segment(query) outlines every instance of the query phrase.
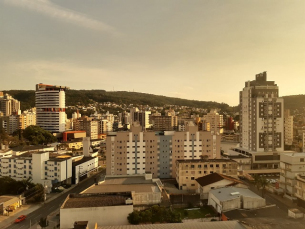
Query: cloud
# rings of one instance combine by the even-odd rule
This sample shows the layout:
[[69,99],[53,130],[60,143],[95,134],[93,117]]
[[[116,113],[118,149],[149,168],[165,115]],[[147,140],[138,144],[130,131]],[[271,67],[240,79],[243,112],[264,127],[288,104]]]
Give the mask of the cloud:
[[108,32],[114,34],[118,34],[118,32],[112,27],[104,23],[89,17],[88,16],[57,5],[48,0],[4,0],[4,3],[18,7],[21,7],[33,11],[35,11],[46,16],[54,18],[58,20],[63,21],[77,25],[83,27],[94,30]]

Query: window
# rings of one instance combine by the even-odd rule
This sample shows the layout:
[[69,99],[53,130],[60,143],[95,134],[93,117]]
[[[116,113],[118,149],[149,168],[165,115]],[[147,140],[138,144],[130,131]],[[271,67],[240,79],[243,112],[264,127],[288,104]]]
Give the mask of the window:
[[194,177],[191,177],[191,180],[194,180]]
[[300,158],[300,162],[304,162],[304,158]]

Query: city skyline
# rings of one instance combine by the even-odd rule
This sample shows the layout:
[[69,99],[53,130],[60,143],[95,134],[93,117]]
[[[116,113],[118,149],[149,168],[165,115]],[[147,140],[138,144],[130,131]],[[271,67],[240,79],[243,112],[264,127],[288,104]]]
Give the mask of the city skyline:
[[110,1],[90,1],[70,0],[64,1],[52,0],[0,0],[0,13],[3,19],[0,25],[3,34],[0,38],[0,54],[2,78],[0,90],[33,90],[36,83],[46,83],[54,85],[68,85],[74,89],[101,89],[109,91],[133,91],[195,100],[223,102],[233,106],[238,104],[238,91],[244,86],[244,82],[252,79],[256,74],[267,71],[269,80],[275,81],[281,89],[279,96],[302,94],[305,81],[303,63],[305,58],[304,49],[302,23],[305,19],[303,9],[305,5],[303,1],[286,2],[282,1],[257,1],[253,2],[237,1],[194,1],[190,4],[182,1]]

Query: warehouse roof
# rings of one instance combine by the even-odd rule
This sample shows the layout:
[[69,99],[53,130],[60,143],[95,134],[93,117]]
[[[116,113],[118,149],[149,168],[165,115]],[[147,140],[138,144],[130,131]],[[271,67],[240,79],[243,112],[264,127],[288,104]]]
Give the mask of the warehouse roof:
[[244,183],[239,180],[235,178],[221,174],[217,173],[213,173],[211,174],[197,178],[196,180],[201,186],[205,186],[219,181],[224,180],[232,181],[232,183]]
[[212,193],[219,201],[226,201],[235,199],[240,197],[241,196],[246,197],[250,197],[260,199],[262,199],[263,198],[259,196],[253,192],[248,189],[244,188],[230,187],[222,187],[224,188],[213,189],[208,193]]
[[126,200],[132,198],[130,193],[119,193],[113,194],[115,193],[111,193],[109,194],[70,194],[62,206],[62,208],[66,209],[69,208],[81,208],[92,207],[113,206],[124,205],[126,204]]

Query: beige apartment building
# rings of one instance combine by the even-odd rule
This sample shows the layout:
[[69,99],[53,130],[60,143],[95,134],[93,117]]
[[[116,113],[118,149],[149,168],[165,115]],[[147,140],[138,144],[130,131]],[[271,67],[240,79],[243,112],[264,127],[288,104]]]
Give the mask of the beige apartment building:
[[147,132],[143,132],[141,126],[132,126],[131,131],[125,131],[109,133],[106,140],[107,175],[124,175],[143,174],[146,172],[151,172],[153,177],[166,178],[175,178],[176,174],[176,167],[175,169],[176,160],[193,159],[199,159],[203,157],[210,159],[220,158],[220,135],[211,134],[211,132],[206,132],[198,131],[196,126],[188,126],[186,130],[181,132],[171,131],[157,132],[151,131]]
[[73,121],[73,130],[78,131],[82,131],[80,130],[86,131],[86,136],[91,138],[92,139],[98,139],[99,129],[99,125],[98,121],[92,120],[92,118],[84,117],[80,119],[78,119]]
[[36,112],[28,112],[26,111],[22,113],[19,117],[19,129],[23,129],[27,128],[27,127],[32,125],[36,125]]
[[9,116],[13,114],[16,115],[20,112],[20,102],[8,94],[3,94],[3,92],[1,92],[0,95],[0,111],[3,115],[4,116]]
[[195,192],[198,188],[198,182],[196,182],[196,179],[203,176],[214,173],[224,174],[230,176],[237,176],[238,169],[238,162],[228,159],[199,159],[191,160],[176,160],[176,180],[178,184],[180,190],[189,190]]
[[[203,116],[203,121],[204,125],[208,125],[206,124],[209,123],[210,130],[213,131],[215,132],[213,133],[218,133],[222,134],[223,132],[223,116],[216,112],[216,110],[211,110],[208,114]],[[206,126],[203,127],[207,128]]]

